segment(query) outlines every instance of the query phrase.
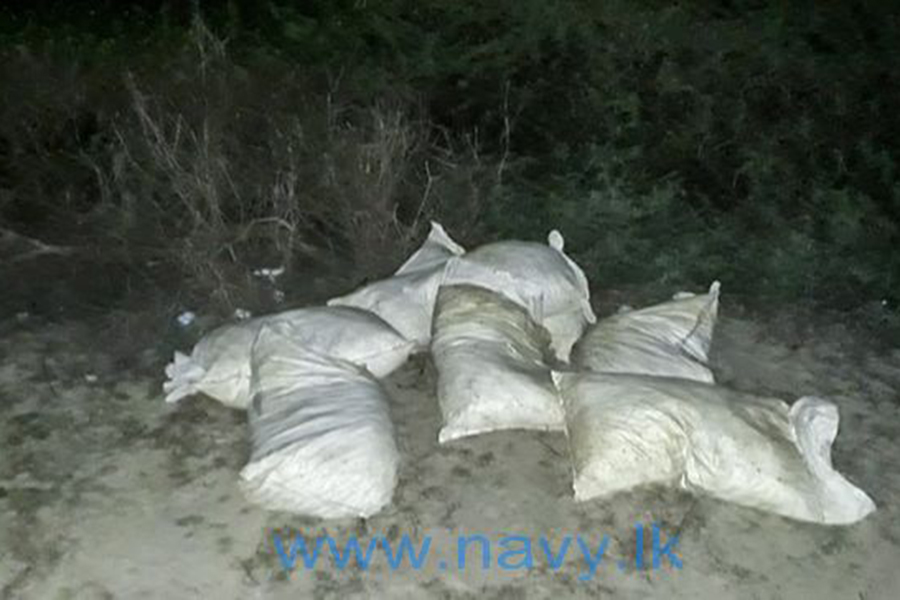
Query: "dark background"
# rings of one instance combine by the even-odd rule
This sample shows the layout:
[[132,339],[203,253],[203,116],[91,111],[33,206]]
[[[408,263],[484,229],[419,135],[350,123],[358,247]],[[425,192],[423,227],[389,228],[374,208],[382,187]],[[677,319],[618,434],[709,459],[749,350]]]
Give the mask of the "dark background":
[[[25,298],[35,310],[49,310],[79,296],[70,283],[93,281],[85,293],[112,301],[152,289],[224,308],[265,303],[247,287],[251,268],[276,262],[289,265],[298,281],[312,272],[341,272],[354,282],[388,273],[438,218],[466,245],[503,237],[543,240],[551,227],[563,231],[570,252],[598,287],[645,286],[669,292],[720,278],[726,291],[764,302],[801,300],[849,311],[871,306],[894,315],[900,284],[900,187],[898,177],[900,19],[894,2],[813,3],[500,0],[488,3],[465,0],[141,2],[6,3],[0,13],[0,226],[5,233],[1,276],[15,288],[4,308],[18,311]],[[63,250],[43,252],[38,242]]]

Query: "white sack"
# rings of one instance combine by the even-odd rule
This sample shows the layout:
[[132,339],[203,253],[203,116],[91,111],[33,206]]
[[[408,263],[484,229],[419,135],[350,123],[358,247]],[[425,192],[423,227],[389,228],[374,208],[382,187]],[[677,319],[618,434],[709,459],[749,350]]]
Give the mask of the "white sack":
[[328,306],[352,306],[367,310],[379,315],[408,339],[417,343],[420,348],[427,348],[430,338],[434,305],[438,289],[444,280],[445,270],[449,260],[464,253],[464,249],[452,240],[440,224],[432,222],[429,236],[420,248],[391,277],[371,283],[347,295],[329,300]]
[[264,324],[277,329],[298,343],[322,354],[349,361],[366,368],[377,377],[385,376],[404,363],[415,346],[376,315],[355,308],[339,307],[309,307],[224,325],[204,336],[194,347],[190,356],[176,352],[173,362],[165,368],[169,380],[164,383],[166,401],[171,403],[197,393],[203,393],[231,407],[245,409],[250,401],[251,350],[255,339]]
[[515,303],[487,289],[465,285],[441,287],[436,305],[432,354],[438,374],[437,393],[444,423],[439,435],[440,443],[461,437],[498,430],[511,429],[561,430],[563,426],[563,413],[546,359],[550,357],[549,334],[531,319],[527,311]]
[[268,509],[326,518],[371,516],[390,502],[395,485],[399,458],[394,439],[386,393],[370,373],[348,362],[315,353],[288,335],[264,326],[252,352],[254,400],[249,412],[253,449],[250,461],[241,472],[241,487],[249,500]]
[[589,285],[584,273],[563,251],[564,240],[561,234],[555,230],[548,235],[548,245],[519,241],[503,241],[484,245],[453,261],[447,271],[445,284],[471,284],[493,290],[528,309],[533,319],[550,331],[552,349],[560,360],[567,360],[572,346],[581,335],[586,325],[596,321],[590,302]]
[[638,310],[628,310],[601,320],[589,329],[573,348],[571,362],[577,368],[595,372],[640,374],[682,378],[713,383],[714,377],[708,366],[708,355],[718,311],[719,282],[713,282],[707,294],[697,295],[686,293],[677,294],[673,300]]
[[758,397],[699,382],[650,376],[585,373],[554,373],[566,410],[566,425],[573,462],[575,499],[580,501],[605,497],[637,486],[654,483],[670,484],[707,494],[720,499],[806,521],[824,524],[850,524],[863,518],[876,508],[871,499],[832,468],[830,449],[838,430],[838,409],[833,403],[814,397],[802,397],[791,406],[779,399]]

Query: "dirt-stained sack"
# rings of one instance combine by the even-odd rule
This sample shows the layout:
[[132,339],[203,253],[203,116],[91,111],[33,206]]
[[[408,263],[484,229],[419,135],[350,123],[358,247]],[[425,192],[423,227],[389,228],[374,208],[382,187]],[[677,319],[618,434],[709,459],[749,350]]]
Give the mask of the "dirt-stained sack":
[[395,486],[399,457],[395,443],[386,392],[370,373],[352,363],[316,353],[284,333],[265,326],[261,331],[253,350],[253,403],[248,412],[252,439],[252,457],[241,473],[241,487],[248,499],[268,509],[326,518],[372,516],[390,502]]
[[558,360],[567,361],[570,350],[587,325],[595,322],[596,318],[591,307],[588,281],[582,269],[564,253],[564,239],[555,229],[548,235],[548,244],[520,241],[502,241],[484,245],[452,261],[447,271],[445,284],[470,284],[490,289],[526,308],[533,319],[549,331],[553,350]]
[[791,405],[779,399],[759,397],[700,382],[651,376],[589,373],[554,373],[566,410],[566,427],[573,464],[575,499],[580,501],[605,497],[646,484],[667,484],[795,519],[823,524],[849,524],[860,520],[876,509],[873,501],[832,467],[831,448],[839,427],[838,409],[833,403],[812,396],[802,397]]
[[225,325],[207,334],[194,347],[189,356],[176,351],[173,362],[166,367],[167,381],[163,384],[167,402],[172,403],[191,395],[202,393],[230,407],[246,409],[250,401],[251,353],[254,341],[264,325],[282,332],[297,343],[321,354],[348,361],[366,368],[377,377],[385,376],[403,364],[414,348],[413,344],[378,316],[359,309],[346,307],[310,307],[269,315]]
[[551,356],[548,333],[532,319],[524,308],[501,295],[484,288],[466,285],[441,287],[437,302],[432,352],[438,376],[437,393],[444,423],[439,435],[440,442],[476,434],[508,429],[560,430],[563,426],[563,413],[548,363]]
[[392,276],[366,285],[349,294],[329,300],[328,306],[351,306],[361,308],[379,315],[408,339],[416,343],[418,349],[426,349],[430,340],[433,311],[438,289],[444,280],[446,267],[452,259],[463,254],[465,250],[452,240],[440,224],[432,221],[430,234],[423,244]]
[[670,301],[637,310],[626,310],[600,320],[589,328],[573,348],[571,359],[572,365],[578,368],[595,372],[641,374],[683,378],[713,383],[714,377],[708,365],[708,358],[718,311],[720,284],[714,281],[707,294],[697,295],[681,292]]

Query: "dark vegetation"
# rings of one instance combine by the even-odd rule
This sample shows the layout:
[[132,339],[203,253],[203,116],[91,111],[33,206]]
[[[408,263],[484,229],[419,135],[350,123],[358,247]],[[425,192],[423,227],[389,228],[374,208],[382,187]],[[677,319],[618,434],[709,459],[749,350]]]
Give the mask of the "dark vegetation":
[[806,300],[846,309],[874,303],[890,308],[900,289],[900,68],[900,18],[894,2],[631,1],[551,0],[312,0],[303,2],[235,0],[196,8],[187,2],[108,2],[54,3],[31,9],[0,8],[0,278],[27,280],[42,261],[88,265],[114,290],[167,289],[184,302],[209,302],[228,310],[262,302],[249,293],[252,268],[282,264],[301,282],[313,270],[352,271],[351,280],[385,274],[425,235],[429,219],[439,219],[464,244],[504,237],[542,240],[553,226],[565,233],[568,249],[598,286],[702,286],[719,277],[728,292],[767,299]]

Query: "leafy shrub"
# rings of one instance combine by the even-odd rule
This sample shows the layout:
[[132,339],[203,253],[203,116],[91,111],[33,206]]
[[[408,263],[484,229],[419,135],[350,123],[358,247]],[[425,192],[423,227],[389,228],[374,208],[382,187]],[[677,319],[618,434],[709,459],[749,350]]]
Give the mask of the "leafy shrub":
[[77,28],[70,8],[24,17],[28,27],[0,31],[0,43],[12,57],[2,68],[4,113],[0,119],[0,218],[33,235],[62,222],[65,235],[106,230],[102,243],[138,261],[163,249],[206,289],[238,289],[248,261],[277,260],[290,264],[339,254],[358,264],[361,272],[383,273],[424,230],[422,223],[437,215],[467,244],[500,236],[542,239],[551,226],[563,230],[569,247],[601,284],[638,283],[674,287],[703,285],[719,277],[728,289],[765,297],[812,298],[842,306],[894,296],[900,275],[900,186],[897,173],[900,120],[892,100],[900,91],[900,77],[892,66],[900,31],[893,3],[873,1],[824,5],[769,5],[748,0],[679,3],[501,0],[494,2],[427,0],[268,2],[233,1],[204,13],[206,26],[197,25],[181,3],[159,2],[159,10],[103,14],[103,28]]

